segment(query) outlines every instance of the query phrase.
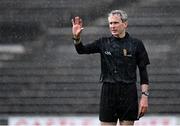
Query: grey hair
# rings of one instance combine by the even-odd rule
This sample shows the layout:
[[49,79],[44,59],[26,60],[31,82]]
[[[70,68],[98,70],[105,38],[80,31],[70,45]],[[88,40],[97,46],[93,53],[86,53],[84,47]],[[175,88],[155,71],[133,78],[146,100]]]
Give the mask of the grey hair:
[[122,21],[122,22],[126,22],[128,20],[128,16],[126,12],[122,10],[112,10],[108,15],[108,17],[115,15],[121,16],[120,17]]

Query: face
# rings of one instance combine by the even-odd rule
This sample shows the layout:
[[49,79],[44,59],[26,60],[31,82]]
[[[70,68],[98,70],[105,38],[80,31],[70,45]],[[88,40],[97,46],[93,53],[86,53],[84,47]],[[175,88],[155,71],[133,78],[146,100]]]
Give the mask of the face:
[[108,17],[109,27],[111,32],[113,36],[117,37],[121,37],[121,36],[125,35],[125,30],[127,27],[127,22],[122,22],[121,18],[119,18],[121,17],[117,15],[113,15]]

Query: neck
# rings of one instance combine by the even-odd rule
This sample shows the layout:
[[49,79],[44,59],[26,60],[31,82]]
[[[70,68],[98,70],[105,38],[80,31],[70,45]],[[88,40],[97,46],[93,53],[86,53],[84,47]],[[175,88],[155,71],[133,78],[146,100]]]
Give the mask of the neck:
[[118,37],[120,38],[124,38],[126,34],[127,33],[123,32],[121,34],[120,33]]
[[120,38],[124,38],[126,34],[125,32],[124,32],[116,36],[113,37]]

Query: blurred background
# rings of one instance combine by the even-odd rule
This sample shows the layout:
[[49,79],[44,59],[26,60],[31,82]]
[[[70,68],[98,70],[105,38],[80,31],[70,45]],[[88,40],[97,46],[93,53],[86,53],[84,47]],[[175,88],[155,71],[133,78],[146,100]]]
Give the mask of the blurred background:
[[[78,55],[75,50],[73,44],[71,30],[71,19],[76,15],[81,16],[84,21],[84,30],[82,34],[82,42],[87,43],[100,37],[110,35],[107,22],[107,14],[113,9],[121,9],[127,11],[129,18],[129,23],[128,32],[133,36],[143,40],[149,55],[151,66],[148,65],[150,84],[149,111],[147,115],[148,119],[141,124],[147,123],[150,119],[149,125],[156,125],[160,121],[164,120],[163,125],[170,125],[170,122],[176,124],[180,116],[180,53],[180,1],[178,0],[0,0],[0,125],[7,125],[16,121],[21,117],[27,117],[26,121],[21,118],[17,126],[25,125],[27,120],[32,120],[38,123],[37,118],[33,119],[29,117],[34,117],[45,116],[45,122],[52,118],[47,119],[46,117],[58,117],[56,119],[67,117],[65,121],[70,120],[76,122],[86,116],[91,117],[85,120],[98,122],[99,102],[101,84],[99,83],[100,69],[100,60],[99,54],[91,55]],[[65,123],[57,124],[61,126],[75,126],[75,124]],[[83,125],[89,126],[91,124],[83,123]],[[44,124],[36,123],[37,126]],[[139,88],[139,80],[137,85]],[[80,126],[80,122],[76,125]],[[163,118],[164,116],[169,118]]]

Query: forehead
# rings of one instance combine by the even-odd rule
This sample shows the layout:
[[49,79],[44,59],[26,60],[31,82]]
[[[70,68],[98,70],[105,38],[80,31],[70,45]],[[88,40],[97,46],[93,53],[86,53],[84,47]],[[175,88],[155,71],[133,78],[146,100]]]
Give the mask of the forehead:
[[120,15],[114,14],[116,15],[112,15],[108,17],[108,21],[110,22],[119,21],[117,22],[121,21],[121,19]]

